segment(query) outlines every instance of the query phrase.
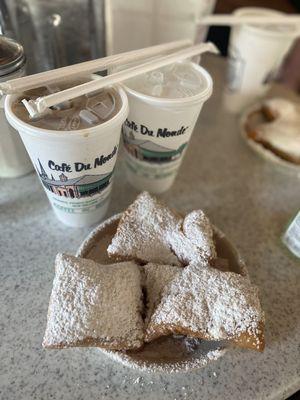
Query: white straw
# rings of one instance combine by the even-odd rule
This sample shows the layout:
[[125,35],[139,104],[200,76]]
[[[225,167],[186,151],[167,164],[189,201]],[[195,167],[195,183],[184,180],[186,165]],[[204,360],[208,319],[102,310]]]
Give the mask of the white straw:
[[297,25],[300,29],[300,16],[296,15],[292,15],[266,16],[258,16],[260,15],[252,16],[250,15],[240,16],[232,14],[226,14],[222,15],[215,14],[206,16],[201,19],[197,20],[198,25],[239,25],[243,24],[268,25]]
[[127,52],[77,64],[64,67],[27,76],[10,80],[0,84],[0,94],[9,94],[21,92],[30,89],[38,87],[42,85],[47,85],[54,83],[88,75],[94,72],[98,72],[120,65],[159,55],[165,54],[171,51],[186,47],[193,43],[189,40],[181,40],[136,50]]
[[44,112],[47,108],[76,97],[90,93],[101,89],[106,86],[110,85],[129,79],[141,74],[166,66],[178,61],[198,55],[205,52],[211,52],[216,54],[219,52],[216,46],[212,42],[207,42],[184,49],[158,59],[146,62],[137,66],[132,67],[102,78],[98,80],[95,80],[55,93],[26,102],[23,103],[31,116],[35,116]]

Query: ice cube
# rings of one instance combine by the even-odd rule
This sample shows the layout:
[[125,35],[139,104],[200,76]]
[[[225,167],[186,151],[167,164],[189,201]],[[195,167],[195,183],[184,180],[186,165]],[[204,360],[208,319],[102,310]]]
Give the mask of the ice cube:
[[186,80],[182,80],[184,81],[181,81],[178,87],[179,89],[183,94],[184,92],[186,96],[193,96],[199,93],[200,89],[199,82],[190,81]]
[[79,116],[75,113],[74,114],[70,116],[66,116],[60,119],[58,123],[57,128],[59,130],[75,130],[79,128],[80,124],[80,120]]
[[191,91],[195,94],[198,92],[199,92],[199,82],[197,83],[190,81],[185,80],[180,82],[180,86],[190,90]]
[[151,91],[151,95],[153,96],[160,97],[162,93],[163,89],[163,86],[161,85],[156,85],[152,87]]
[[186,85],[180,84],[182,85],[177,88],[180,93],[182,93],[183,97],[188,97],[193,96],[197,94],[197,91],[195,87],[194,88],[185,86]]
[[93,113],[90,111],[86,109],[82,109],[79,114],[80,118],[86,122],[90,125],[93,125],[98,123],[99,121],[98,117]]
[[175,69],[174,67],[173,74],[175,80],[179,81],[182,86],[195,90],[196,93],[199,86],[199,79],[197,74],[193,71],[189,70],[188,71],[186,67],[179,65],[177,65]]
[[101,99],[93,99],[91,98],[88,100],[86,108],[90,111],[98,116],[102,120],[106,119],[112,114],[115,109],[115,97],[113,96],[109,93],[107,93],[106,96]]
[[69,121],[69,117],[67,116],[64,117],[59,120],[59,122],[57,128],[59,130],[67,130],[67,128]]
[[198,77],[197,73],[184,65],[177,64],[172,71],[174,76],[178,79],[186,80],[191,81],[197,82],[199,78]]
[[163,84],[164,80],[164,76],[163,72],[159,71],[153,71],[148,74],[147,75],[147,79],[149,83],[155,85],[159,85]]
[[168,87],[166,89],[166,97],[171,98],[180,98],[189,97],[195,95],[194,91],[189,88],[184,87],[179,84],[174,84],[172,85],[168,85]]
[[78,114],[74,114],[70,117],[70,121],[68,126],[70,130],[77,130],[79,128],[80,124],[80,118]]

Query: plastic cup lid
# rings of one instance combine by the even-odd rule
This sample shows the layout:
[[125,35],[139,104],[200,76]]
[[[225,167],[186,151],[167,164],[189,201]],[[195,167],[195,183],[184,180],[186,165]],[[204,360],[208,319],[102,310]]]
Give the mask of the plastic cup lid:
[[147,102],[151,103],[158,104],[174,106],[180,104],[180,106],[188,105],[188,106],[194,103],[203,102],[207,100],[211,96],[213,88],[213,83],[212,79],[210,75],[204,68],[197,64],[189,61],[183,61],[179,64],[184,64],[188,65],[199,73],[199,93],[188,97],[167,98],[161,97],[156,97],[151,95],[145,94],[137,90],[130,87],[125,81],[123,85],[128,93]]
[[[243,29],[247,28],[253,32],[261,35],[277,37],[295,37],[299,36],[299,28],[296,24],[294,25],[285,25],[284,23],[276,25],[257,25],[254,23],[252,24],[247,24],[243,25]],[[242,7],[237,9],[232,13],[238,16],[285,16],[286,14],[282,12],[272,9],[261,7]]]

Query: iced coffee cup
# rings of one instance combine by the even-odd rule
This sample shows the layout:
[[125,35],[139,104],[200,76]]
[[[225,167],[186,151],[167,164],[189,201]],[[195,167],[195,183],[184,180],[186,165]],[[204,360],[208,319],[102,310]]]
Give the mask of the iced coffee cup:
[[30,119],[20,99],[34,99],[60,89],[64,89],[72,85],[67,83],[59,88],[49,86],[31,90],[20,96],[12,95],[7,96],[5,104],[5,111],[8,121],[19,133],[30,157],[54,211],[59,220],[67,225],[77,227],[88,226],[96,223],[104,217],[108,207],[113,178],[114,168],[118,151],[121,127],[128,114],[128,102],[126,94],[122,88],[116,86],[86,95],[58,105],[42,116],[36,119]]
[[[231,29],[229,45],[229,53],[226,85],[223,100],[224,106],[228,112],[238,113],[246,107],[250,105],[265,94],[276,77],[281,64],[292,45],[296,37],[299,37],[300,31],[298,25],[265,25],[246,24],[237,26]],[[284,16],[284,14],[274,10],[264,8],[248,7],[242,7],[233,13],[238,17],[273,17]]]
[[204,103],[211,96],[213,83],[209,74],[199,65],[189,62],[182,62],[139,76],[125,82],[125,88],[128,98],[130,111],[128,117],[123,125],[123,139],[125,147],[127,176],[130,183],[139,190],[147,190],[154,193],[161,193],[169,189],[174,181],[188,145],[197,119]]

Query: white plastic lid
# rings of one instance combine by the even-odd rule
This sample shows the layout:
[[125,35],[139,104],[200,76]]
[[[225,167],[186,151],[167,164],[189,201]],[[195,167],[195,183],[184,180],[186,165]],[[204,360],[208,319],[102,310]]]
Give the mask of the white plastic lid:
[[[295,37],[299,36],[300,32],[299,26],[295,25],[286,25],[282,24],[278,25],[269,24],[263,25],[247,24],[242,26],[250,30],[254,33],[262,35],[273,36],[280,38],[281,37]],[[239,16],[285,16],[286,14],[279,11],[262,7],[243,7],[235,10],[232,14]]]
[[172,105],[189,105],[194,103],[203,102],[207,100],[211,96],[213,88],[213,82],[211,77],[209,73],[202,67],[195,63],[191,62],[182,62],[179,64],[183,64],[188,66],[198,73],[199,81],[199,88],[198,93],[192,96],[186,97],[169,98],[152,96],[138,91],[128,86],[127,82],[124,86],[126,91],[130,94],[147,102],[165,105],[169,104]]

